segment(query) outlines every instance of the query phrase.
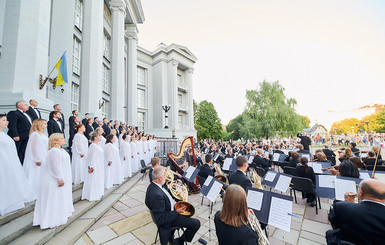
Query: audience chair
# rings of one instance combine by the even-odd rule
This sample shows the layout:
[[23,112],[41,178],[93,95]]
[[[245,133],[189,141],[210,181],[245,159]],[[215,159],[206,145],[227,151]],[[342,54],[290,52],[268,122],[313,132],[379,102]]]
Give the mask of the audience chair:
[[290,196],[292,196],[292,190],[294,191],[294,195],[295,201],[297,204],[296,191],[300,191],[305,194],[308,193],[314,194],[315,196],[315,202],[316,214],[318,214],[318,211],[317,200],[320,210],[321,208],[320,198],[316,195],[315,187],[313,186],[313,182],[308,178],[299,177],[293,176],[290,185]]
[[142,181],[146,175],[147,175],[148,171],[151,167],[149,166],[147,167],[144,160],[140,160],[141,166],[142,167],[140,171],[143,175],[142,176]]
[[255,167],[255,170],[258,175],[262,178],[266,175],[266,170],[260,167]]
[[[183,227],[181,226],[174,226],[176,227],[171,227],[171,234],[173,234],[176,230],[178,233],[178,237],[182,237],[180,235],[180,230],[182,230],[183,234],[184,237],[184,231],[185,231]],[[155,221],[152,210],[150,210],[150,213],[153,221],[157,227],[157,231],[154,243],[154,245],[157,241],[158,236],[159,232],[159,228],[158,225]],[[187,243],[185,240],[185,244],[187,245]]]
[[[385,166],[379,165],[376,166],[376,171],[385,171]],[[372,171],[374,169],[374,165],[367,165],[365,169],[369,171]]]
[[284,173],[292,176],[296,176],[296,168],[287,166],[285,166],[284,168],[283,166],[283,171]]

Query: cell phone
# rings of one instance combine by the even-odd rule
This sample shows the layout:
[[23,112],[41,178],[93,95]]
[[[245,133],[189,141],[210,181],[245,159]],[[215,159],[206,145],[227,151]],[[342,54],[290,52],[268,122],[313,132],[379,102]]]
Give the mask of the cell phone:
[[200,237],[198,241],[203,244],[206,245],[207,243],[207,241],[205,239],[201,238]]

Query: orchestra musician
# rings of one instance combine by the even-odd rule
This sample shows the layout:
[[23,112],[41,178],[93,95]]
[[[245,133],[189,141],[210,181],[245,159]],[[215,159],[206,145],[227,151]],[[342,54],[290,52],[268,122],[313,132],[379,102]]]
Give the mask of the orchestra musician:
[[250,180],[246,175],[246,173],[248,166],[248,161],[246,157],[241,155],[236,158],[237,171],[232,174],[231,175],[229,179],[229,184],[237,184],[241,186],[245,191],[247,191],[247,187],[252,187],[252,184]]
[[256,232],[251,229],[248,225],[248,209],[246,199],[246,194],[244,190],[241,186],[234,184],[230,184],[227,189],[223,201],[222,211],[218,211],[215,215],[214,221],[219,244],[224,245],[231,245],[235,244],[240,245],[253,245],[258,244],[258,236]]
[[327,244],[342,244],[342,241],[347,241],[356,244],[382,244],[385,240],[385,184],[375,179],[365,179],[359,184],[358,193],[358,198],[363,201],[359,203],[353,203],[354,197],[353,193],[345,193],[345,201],[335,201],[329,212],[329,220],[333,228],[333,230],[326,231]]
[[263,168],[266,172],[271,166],[271,162],[267,159],[263,157],[263,150],[261,149],[257,149],[256,154],[254,157],[252,162],[255,166]]
[[[152,183],[148,187],[146,192],[145,203],[152,214],[155,223],[158,227],[161,245],[165,245],[169,242],[173,243],[182,244],[186,241],[191,242],[195,234],[200,227],[200,221],[197,219],[178,215],[179,213],[183,213],[186,209],[183,205],[174,211],[174,206],[175,202],[169,193],[162,187],[166,179],[166,172],[164,166],[156,166],[152,172]],[[180,238],[173,240],[174,236],[171,232],[171,228],[176,226],[180,226],[186,228],[183,235]]]

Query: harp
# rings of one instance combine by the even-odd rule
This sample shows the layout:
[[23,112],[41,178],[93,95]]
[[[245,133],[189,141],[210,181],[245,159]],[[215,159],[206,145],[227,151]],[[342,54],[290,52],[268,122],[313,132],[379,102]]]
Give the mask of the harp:
[[[186,150],[186,146],[191,146],[192,150],[192,158],[194,166],[197,167],[196,162],[196,160],[194,148],[194,143],[192,135],[183,141],[180,147],[179,153],[177,154],[173,154],[172,152],[168,153],[168,156],[170,161],[178,172],[179,174],[183,175],[184,171],[183,170],[179,165],[186,161],[190,162],[189,161],[189,156]],[[188,184],[189,189],[191,193],[198,193],[200,190],[199,183],[197,178],[196,176],[195,182],[187,182]]]

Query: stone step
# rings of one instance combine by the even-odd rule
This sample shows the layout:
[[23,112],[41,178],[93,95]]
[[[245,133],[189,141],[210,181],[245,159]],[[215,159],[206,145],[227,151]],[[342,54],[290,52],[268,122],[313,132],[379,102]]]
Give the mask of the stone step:
[[[77,240],[82,235],[105,213],[131,188],[135,185],[140,178],[142,174],[137,174],[120,185],[106,190],[102,200],[91,202],[85,200],[79,201],[74,205],[75,211],[66,224],[52,229],[40,230],[39,227],[34,227],[22,235],[11,242],[10,244],[16,245],[27,244],[71,244]],[[77,194],[77,191],[73,192]]]

